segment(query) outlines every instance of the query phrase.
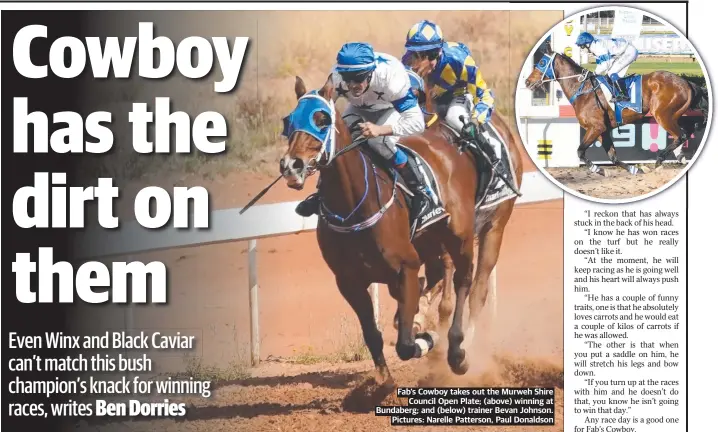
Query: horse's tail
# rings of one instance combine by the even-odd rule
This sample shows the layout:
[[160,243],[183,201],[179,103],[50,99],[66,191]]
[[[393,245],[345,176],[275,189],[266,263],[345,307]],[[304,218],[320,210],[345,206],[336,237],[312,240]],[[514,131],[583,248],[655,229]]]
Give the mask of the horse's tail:
[[690,109],[697,109],[703,114],[704,118],[703,126],[707,125],[709,105],[707,89],[700,86],[691,81],[688,81],[692,91],[693,95],[689,108]]

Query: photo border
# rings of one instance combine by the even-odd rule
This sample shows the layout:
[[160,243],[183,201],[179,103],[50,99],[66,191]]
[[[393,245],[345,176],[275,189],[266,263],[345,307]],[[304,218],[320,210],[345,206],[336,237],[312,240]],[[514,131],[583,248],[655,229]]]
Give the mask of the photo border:
[[[701,141],[695,153],[679,174],[661,186],[650,192],[635,197],[610,199],[604,198],[599,198],[583,194],[562,184],[557,180],[538,163],[536,157],[527,150],[521,128],[521,118],[519,114],[518,94],[520,90],[527,90],[521,85],[525,78],[520,72],[516,85],[515,109],[514,113],[519,136],[526,152],[536,167],[547,179],[567,193],[578,198],[601,204],[624,204],[638,202],[652,197],[671,187],[683,178],[700,156],[710,134],[713,112],[713,97],[709,74],[702,57],[688,37],[667,20],[652,13],[632,6],[625,6],[613,5],[596,7],[579,11],[569,16],[566,16],[547,31],[536,43],[524,61],[521,69],[522,71],[527,67],[541,43],[558,27],[564,24],[566,20],[573,19],[579,16],[594,12],[623,10],[638,11],[658,21],[688,42],[697,59],[705,77],[709,103],[706,127]],[[650,175],[650,173],[636,175]],[[579,168],[584,166],[579,164]]]

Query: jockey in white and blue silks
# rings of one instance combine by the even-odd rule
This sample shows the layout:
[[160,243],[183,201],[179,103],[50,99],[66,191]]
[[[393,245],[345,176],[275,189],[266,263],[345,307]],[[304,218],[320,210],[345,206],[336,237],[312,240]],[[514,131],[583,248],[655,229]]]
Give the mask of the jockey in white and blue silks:
[[576,38],[576,45],[580,48],[585,48],[595,56],[597,65],[595,73],[600,75],[603,74],[610,78],[614,87],[619,91],[616,97],[617,101],[631,100],[618,83],[620,77],[624,77],[629,67],[638,57],[638,50],[628,41],[622,38],[601,39],[597,39],[587,32],[583,32]]
[[[357,115],[365,121],[360,124],[362,135],[369,139],[367,143],[374,151],[395,167],[414,194],[412,209],[412,219],[425,211],[427,206],[428,190],[424,185],[417,167],[396,144],[401,137],[423,133],[425,126],[424,118],[414,94],[411,90],[411,83],[402,63],[393,56],[383,53],[375,52],[370,44],[356,42],[344,44],[337,55],[337,64],[332,68],[331,77],[335,89],[333,98],[344,97],[349,104],[342,117]],[[313,194],[297,206],[297,214],[307,217],[318,212],[319,204],[317,195]]]

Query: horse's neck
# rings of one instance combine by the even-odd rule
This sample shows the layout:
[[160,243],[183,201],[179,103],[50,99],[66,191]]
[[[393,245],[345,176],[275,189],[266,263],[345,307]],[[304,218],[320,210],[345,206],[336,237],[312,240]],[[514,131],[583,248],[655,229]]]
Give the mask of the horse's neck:
[[[581,82],[579,81],[579,77],[576,77],[564,79],[560,79],[560,76],[556,75],[556,77],[558,82],[567,98],[570,98],[576,94],[581,86]],[[578,70],[572,65],[567,63],[561,68],[567,70],[560,75],[564,76],[581,75],[583,71],[582,69]],[[554,65],[554,73],[556,74],[556,68]]]
[[[341,155],[328,167],[322,170],[320,188],[324,204],[333,212],[340,216],[345,217],[355,210],[365,196],[364,201],[354,214],[363,215],[368,209],[373,208],[372,203],[376,202],[373,190],[374,174],[370,160],[361,153],[359,149],[354,149]],[[336,136],[337,143],[344,142],[348,144],[336,148],[337,153],[349,144],[351,139],[348,129],[339,127]]]

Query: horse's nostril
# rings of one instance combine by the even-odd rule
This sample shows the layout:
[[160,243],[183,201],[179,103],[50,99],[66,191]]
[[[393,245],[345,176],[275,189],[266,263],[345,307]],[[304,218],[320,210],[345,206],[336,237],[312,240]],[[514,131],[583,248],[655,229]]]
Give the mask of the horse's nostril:
[[303,169],[304,165],[304,164],[303,160],[299,159],[295,159],[292,164],[292,168],[298,171],[300,171]]

